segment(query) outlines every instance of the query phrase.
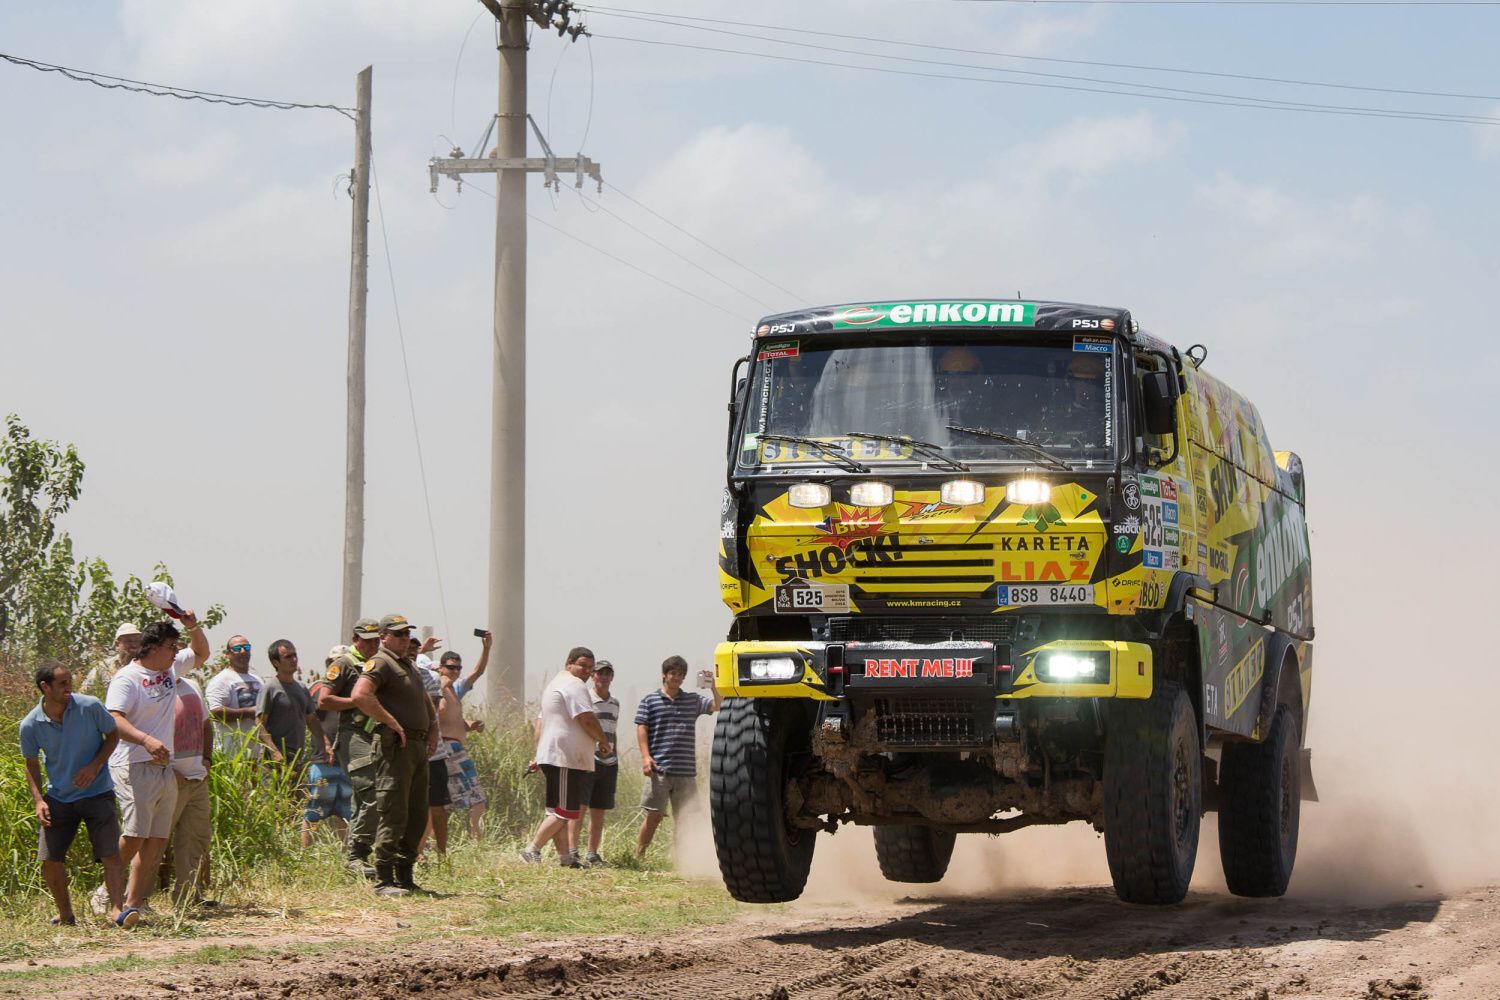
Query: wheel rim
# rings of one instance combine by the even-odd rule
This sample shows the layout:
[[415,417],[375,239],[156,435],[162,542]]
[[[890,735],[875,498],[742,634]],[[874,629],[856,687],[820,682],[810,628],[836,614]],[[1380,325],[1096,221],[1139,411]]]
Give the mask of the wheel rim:
[[1172,779],[1173,787],[1173,812],[1174,834],[1177,843],[1180,847],[1185,843],[1190,821],[1190,774],[1185,747],[1179,742],[1174,749],[1174,763]]

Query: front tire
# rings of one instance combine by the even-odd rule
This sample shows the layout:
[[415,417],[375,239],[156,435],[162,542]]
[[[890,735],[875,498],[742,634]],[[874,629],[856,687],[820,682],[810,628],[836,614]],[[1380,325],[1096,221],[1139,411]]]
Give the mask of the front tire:
[[875,847],[882,875],[889,881],[905,883],[935,883],[942,880],[949,865],[956,840],[954,833],[917,825],[879,825],[874,828]]
[[725,701],[715,727],[710,778],[710,799],[713,833],[721,873],[730,895],[742,902],[767,903],[791,901],[801,896],[814,853],[816,830],[792,828],[787,822],[784,798],[789,751],[805,748],[809,735],[807,715],[800,703],[733,698]]
[[1242,743],[1225,745],[1220,772],[1219,850],[1229,892],[1246,897],[1278,897],[1286,893],[1296,857],[1300,816],[1301,769],[1298,751],[1300,737],[1295,717],[1287,706],[1279,705],[1266,739],[1260,744]]
[[1104,763],[1104,837],[1110,871],[1117,895],[1127,903],[1172,904],[1184,899],[1194,867],[1201,823],[1202,763],[1198,723],[1186,691],[1176,682],[1160,682],[1152,696],[1145,700],[1116,700],[1111,705]]

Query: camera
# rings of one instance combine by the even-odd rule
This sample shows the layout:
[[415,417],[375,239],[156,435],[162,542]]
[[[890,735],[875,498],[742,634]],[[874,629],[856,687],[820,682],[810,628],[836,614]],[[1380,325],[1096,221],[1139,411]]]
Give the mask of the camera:
[[482,627],[478,627],[473,630],[474,636],[482,639],[488,634],[488,630]]

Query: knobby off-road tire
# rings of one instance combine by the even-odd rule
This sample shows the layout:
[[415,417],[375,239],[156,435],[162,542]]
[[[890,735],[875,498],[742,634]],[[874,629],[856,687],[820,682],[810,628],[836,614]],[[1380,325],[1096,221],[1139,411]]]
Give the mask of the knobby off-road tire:
[[1115,700],[1110,708],[1104,767],[1104,835],[1109,866],[1117,895],[1126,902],[1171,905],[1185,896],[1194,866],[1201,822],[1202,764],[1198,725],[1190,699],[1180,684],[1159,681],[1151,698],[1143,700]]
[[715,727],[710,778],[710,799],[713,833],[721,873],[730,895],[743,902],[768,903],[794,900],[802,893],[811,864],[817,830],[793,829],[786,822],[784,799],[788,749],[806,745],[808,719],[800,704],[770,700],[730,699],[724,703]]
[[1220,772],[1219,845],[1222,864],[1229,890],[1238,896],[1273,897],[1285,894],[1296,857],[1300,812],[1300,737],[1295,717],[1287,706],[1279,705],[1266,739],[1260,744],[1241,743],[1224,746]]
[[956,837],[954,833],[916,825],[881,825],[874,827],[875,846],[881,871],[886,880],[904,883],[937,883],[944,877],[954,848]]

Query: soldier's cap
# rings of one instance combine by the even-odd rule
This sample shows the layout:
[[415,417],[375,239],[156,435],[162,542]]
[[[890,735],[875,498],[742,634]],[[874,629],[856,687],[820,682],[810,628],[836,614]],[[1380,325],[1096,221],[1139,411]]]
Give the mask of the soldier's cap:
[[614,668],[612,664],[609,660],[598,660],[595,664],[594,673],[606,672],[614,674]]
[[398,614],[388,614],[379,619],[379,632],[403,632],[408,631],[414,627],[405,616]]
[[381,630],[381,624],[372,618],[361,618],[354,623],[353,633],[356,638],[368,639],[379,637]]

